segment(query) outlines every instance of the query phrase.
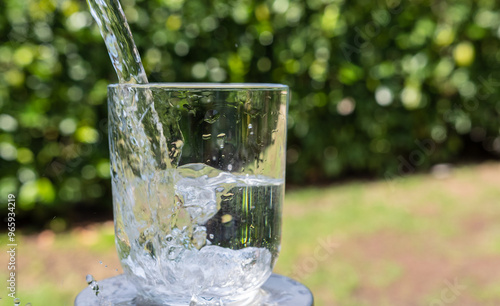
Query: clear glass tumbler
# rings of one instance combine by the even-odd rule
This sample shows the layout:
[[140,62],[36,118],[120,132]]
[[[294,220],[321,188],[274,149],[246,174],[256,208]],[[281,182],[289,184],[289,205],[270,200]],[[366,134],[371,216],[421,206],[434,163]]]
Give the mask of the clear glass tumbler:
[[288,86],[277,84],[241,84],[153,83],[144,85],[126,84],[109,85],[108,90],[110,148],[116,244],[121,263],[128,278],[136,286],[144,302],[162,305],[203,305],[221,303],[239,305],[253,303],[259,299],[259,289],[271,274],[280,249],[281,229],[281,209],[284,198],[286,123],[289,94]]

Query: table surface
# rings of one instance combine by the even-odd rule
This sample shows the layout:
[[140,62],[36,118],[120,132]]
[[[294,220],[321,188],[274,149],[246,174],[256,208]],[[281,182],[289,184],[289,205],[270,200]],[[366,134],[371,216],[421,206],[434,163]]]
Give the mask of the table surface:
[[[135,301],[137,292],[134,286],[126,280],[126,276],[122,274],[117,276],[99,281],[100,292],[97,297],[93,290],[89,287],[80,292],[75,301],[75,306],[91,306],[95,305],[104,306],[112,305],[129,306],[140,306]],[[276,306],[286,305],[301,306],[313,306],[313,295],[307,287],[300,283],[290,278],[277,274],[272,274],[266,282],[261,288],[264,292],[263,296],[265,297],[263,301],[259,302],[259,305]]]

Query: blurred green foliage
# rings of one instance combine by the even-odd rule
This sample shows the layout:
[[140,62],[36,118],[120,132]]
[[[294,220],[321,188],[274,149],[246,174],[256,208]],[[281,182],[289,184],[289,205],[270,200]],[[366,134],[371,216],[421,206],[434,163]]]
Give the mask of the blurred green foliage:
[[[293,183],[314,182],[333,179],[346,174],[368,174],[391,178],[422,170],[435,163],[462,158],[474,148],[480,153],[500,153],[499,121],[500,51],[500,3],[495,0],[398,1],[290,0],[251,1],[123,0],[122,3],[151,81],[274,82],[288,84],[293,91],[290,106],[288,148],[288,181]],[[18,194],[18,213],[39,224],[51,221],[54,215],[65,216],[76,211],[107,211],[111,208],[107,135],[106,85],[116,80],[101,37],[84,1],[68,0],[3,0],[0,15],[0,196],[5,199],[8,193]]]

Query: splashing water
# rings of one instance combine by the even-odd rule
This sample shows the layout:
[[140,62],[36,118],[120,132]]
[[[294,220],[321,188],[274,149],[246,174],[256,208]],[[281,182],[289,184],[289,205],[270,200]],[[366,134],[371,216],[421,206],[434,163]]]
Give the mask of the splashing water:
[[[139,290],[143,296],[153,300],[164,300],[173,305],[214,305],[218,297],[235,297],[239,295],[252,297],[252,293],[264,283],[271,273],[279,248],[279,240],[275,239],[281,224],[277,217],[281,207],[281,195],[283,191],[283,181],[260,176],[235,175],[201,164],[188,164],[179,167],[174,171],[168,170],[155,173],[156,177],[145,180],[138,178],[132,183],[133,189],[137,192],[134,196],[119,184],[113,185],[121,214],[116,215],[118,221],[117,236],[119,243],[118,252],[125,270],[131,272],[131,280]],[[145,196],[151,182],[158,182],[172,177],[174,202],[168,201],[169,188],[157,188],[157,196],[149,198]],[[158,216],[153,210],[156,206],[151,202],[156,202],[161,210],[173,213],[176,216],[169,220],[171,227],[164,226],[168,222],[152,223],[147,228],[142,220],[150,220]],[[136,209],[130,209],[131,203],[135,203]],[[185,299],[191,295],[191,301]],[[149,207],[142,211],[141,207]]]
[[134,42],[132,34],[124,13],[118,0],[87,0],[92,15],[99,27],[102,36],[105,42],[111,60],[118,77],[120,83],[131,83],[146,84],[148,81],[138,50]]
[[86,276],[86,281],[88,285],[94,292],[96,296],[98,296],[100,292],[100,289],[99,285],[92,275],[91,276],[90,274]]

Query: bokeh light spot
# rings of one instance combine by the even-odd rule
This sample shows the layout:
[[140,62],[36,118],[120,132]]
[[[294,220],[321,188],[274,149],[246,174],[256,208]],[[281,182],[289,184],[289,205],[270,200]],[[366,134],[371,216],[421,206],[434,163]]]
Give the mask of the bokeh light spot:
[[390,105],[393,101],[393,96],[392,92],[389,88],[384,86],[381,86],[376,89],[375,96],[376,101],[379,105],[384,106]]
[[345,116],[349,115],[354,112],[355,108],[355,101],[354,99],[350,97],[347,97],[343,99],[337,104],[337,112],[341,115]]
[[18,124],[17,120],[13,117],[7,114],[0,114],[0,129],[1,129],[7,132],[13,132],[17,130]]
[[470,66],[473,62],[475,57],[475,53],[474,46],[469,42],[461,42],[454,48],[453,52],[453,56],[458,66]]

